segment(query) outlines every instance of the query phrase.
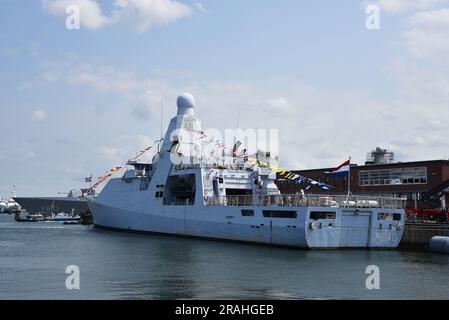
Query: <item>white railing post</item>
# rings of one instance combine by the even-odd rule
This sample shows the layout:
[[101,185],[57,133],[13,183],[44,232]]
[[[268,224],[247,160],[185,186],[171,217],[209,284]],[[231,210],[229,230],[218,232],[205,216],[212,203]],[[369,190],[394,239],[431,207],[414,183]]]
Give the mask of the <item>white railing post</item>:
[[369,208],[378,208],[403,209],[405,205],[406,199],[400,198],[377,196],[378,197],[368,196],[370,197],[352,195],[350,197],[339,195],[326,195],[328,196],[313,194],[305,196],[296,194],[292,195],[283,194],[285,195],[261,195],[255,200],[253,195],[249,196],[245,195],[231,196],[204,197],[204,203],[209,206],[212,205],[224,206],[228,205],[233,206],[246,206],[250,205],[261,206],[265,206],[272,205],[285,207],[298,206],[315,206],[332,207],[336,205],[340,207]]

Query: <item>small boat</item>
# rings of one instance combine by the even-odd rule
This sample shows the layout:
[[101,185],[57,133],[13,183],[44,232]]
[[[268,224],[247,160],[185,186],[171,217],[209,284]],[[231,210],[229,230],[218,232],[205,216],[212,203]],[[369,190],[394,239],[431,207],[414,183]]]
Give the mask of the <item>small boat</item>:
[[15,216],[15,220],[18,222],[40,222],[45,221],[45,217],[41,214],[29,214],[29,213],[25,211],[20,211],[22,212],[17,212]]
[[76,214],[77,215],[71,214],[67,214],[69,213],[60,212],[62,213],[58,213],[53,219],[53,221],[77,221],[81,220],[81,216]]

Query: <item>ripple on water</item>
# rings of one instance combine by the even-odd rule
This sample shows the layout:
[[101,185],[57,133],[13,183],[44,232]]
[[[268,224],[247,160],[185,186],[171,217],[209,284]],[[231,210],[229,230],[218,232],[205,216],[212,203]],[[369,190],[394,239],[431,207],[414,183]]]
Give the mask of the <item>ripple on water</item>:
[[[449,275],[446,271],[449,265],[449,256],[409,251],[313,251],[263,247],[212,241],[136,235],[99,231],[85,226],[42,223],[16,223],[12,216],[0,216],[0,298],[39,299],[55,298],[62,299],[261,299],[402,299],[440,299],[449,296]],[[372,264],[378,265],[381,271],[381,290],[370,291],[365,288],[366,267]],[[80,267],[81,290],[66,290],[65,285],[65,268],[72,263]]]

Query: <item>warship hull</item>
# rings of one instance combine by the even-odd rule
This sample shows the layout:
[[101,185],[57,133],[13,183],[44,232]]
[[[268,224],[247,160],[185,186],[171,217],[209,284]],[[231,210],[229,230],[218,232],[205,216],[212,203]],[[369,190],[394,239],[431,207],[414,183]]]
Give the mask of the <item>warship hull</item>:
[[[401,210],[389,209],[370,209],[362,210],[355,208],[301,207],[280,208],[276,206],[269,206],[257,208],[251,207],[223,207],[205,206],[201,208],[194,206],[162,206],[158,209],[147,211],[143,208],[135,209],[113,207],[93,201],[88,203],[93,213],[94,225],[98,228],[119,231],[212,239],[254,243],[269,245],[316,249],[363,248],[382,249],[395,248],[399,245],[403,232],[403,223],[402,219],[394,221],[378,221],[379,213],[404,216]],[[264,217],[264,212],[296,213],[296,218],[270,218]],[[311,219],[315,212],[327,213],[334,219]],[[255,216],[242,216],[242,213],[253,211]]]
[[21,207],[31,213],[44,213],[67,212],[72,212],[76,214],[86,213],[89,209],[87,203],[85,199],[81,199],[62,197],[15,197],[14,199],[19,203]]

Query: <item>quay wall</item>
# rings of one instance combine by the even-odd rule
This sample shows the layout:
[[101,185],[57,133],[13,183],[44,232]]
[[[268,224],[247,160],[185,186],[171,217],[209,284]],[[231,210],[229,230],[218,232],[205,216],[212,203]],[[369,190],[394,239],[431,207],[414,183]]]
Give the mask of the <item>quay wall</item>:
[[400,246],[405,247],[419,247],[426,248],[429,244],[432,237],[437,236],[449,236],[449,224],[423,223],[407,223],[405,226],[404,233],[401,241]]

